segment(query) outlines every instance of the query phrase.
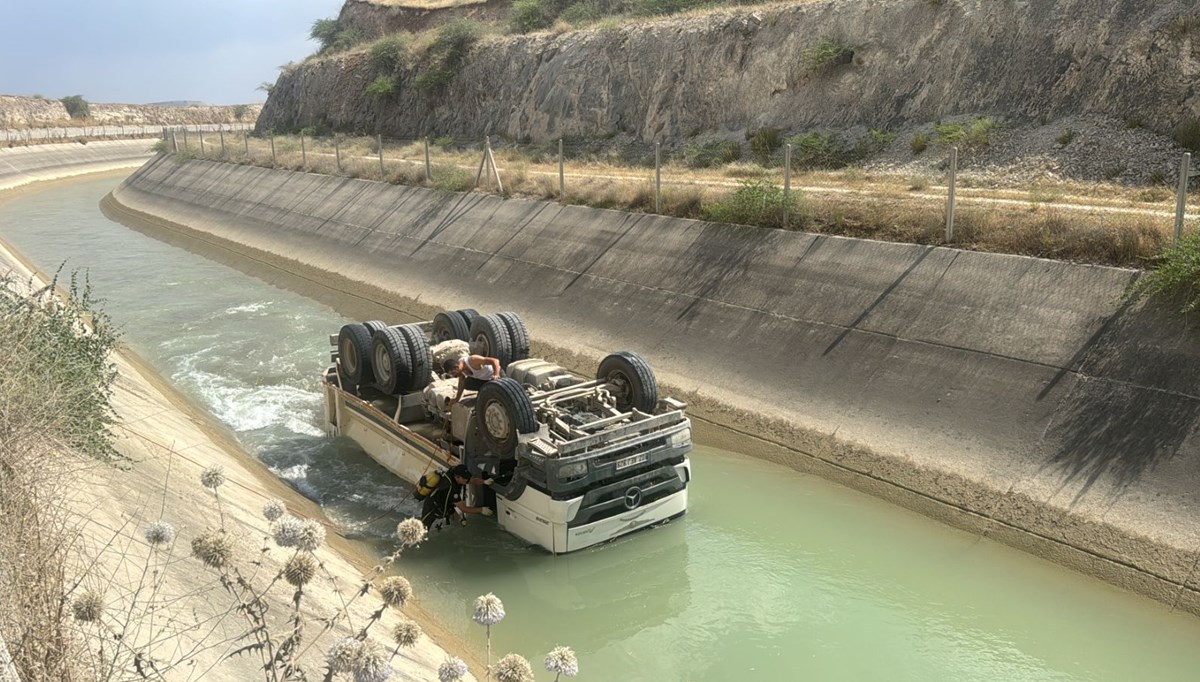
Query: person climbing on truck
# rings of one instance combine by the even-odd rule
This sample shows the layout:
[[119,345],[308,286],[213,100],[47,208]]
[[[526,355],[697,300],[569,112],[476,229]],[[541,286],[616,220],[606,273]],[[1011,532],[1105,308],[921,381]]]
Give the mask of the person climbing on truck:
[[448,375],[458,377],[458,385],[455,397],[449,401],[447,407],[457,403],[465,390],[478,390],[488,381],[501,377],[501,367],[499,359],[478,355],[469,355],[464,357],[447,359],[443,364],[443,372]]
[[444,476],[440,476],[424,500],[421,519],[426,528],[430,528],[440,518],[448,525],[456,512],[463,514],[480,514],[484,516],[493,516],[493,510],[487,507],[471,507],[464,502],[465,486],[473,484],[488,484],[486,479],[471,476],[468,466],[459,464],[449,469]]

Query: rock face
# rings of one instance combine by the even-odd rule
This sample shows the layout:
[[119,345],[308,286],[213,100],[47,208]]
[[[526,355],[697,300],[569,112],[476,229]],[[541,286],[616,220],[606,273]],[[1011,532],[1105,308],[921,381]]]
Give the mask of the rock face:
[[[227,105],[206,105],[178,106],[89,103],[90,118],[88,125],[172,125],[253,122],[263,108],[261,104],[246,105],[240,121],[237,117],[238,107]],[[0,128],[29,127],[70,124],[71,118],[61,101],[41,98],[0,95]]]
[[356,29],[366,38],[372,39],[400,31],[419,31],[455,18],[469,18],[479,20],[495,20],[505,15],[511,7],[511,0],[448,0],[444,2],[415,2],[411,4],[382,4],[365,0],[346,0],[339,15],[338,21],[341,26]]
[[[281,75],[259,119],[259,129],[313,127],[410,137],[432,133],[474,138],[487,133],[537,141],[628,133],[644,141],[668,141],[700,131],[739,131],[769,126],[787,129],[872,127],[885,128],[961,114],[978,113],[1033,120],[1106,112],[1166,132],[1187,118],[1200,116],[1200,28],[1182,18],[1196,16],[1191,0],[942,0],[833,0],[821,2],[564,33],[494,38],[477,44],[445,93],[428,95],[413,86],[423,63],[397,73],[398,94],[386,99],[371,98],[364,89],[376,76],[363,52],[311,61]],[[850,49],[843,62],[813,67],[810,49],[824,41]]]

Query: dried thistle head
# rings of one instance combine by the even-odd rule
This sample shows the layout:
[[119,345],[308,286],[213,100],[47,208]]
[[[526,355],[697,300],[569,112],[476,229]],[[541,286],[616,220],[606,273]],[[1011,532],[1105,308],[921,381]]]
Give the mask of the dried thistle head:
[[356,662],[363,649],[363,642],[353,637],[346,637],[333,642],[327,653],[327,665],[333,673],[345,673],[352,672]]
[[302,533],[303,522],[301,520],[291,516],[284,516],[274,522],[271,527],[272,536],[277,545],[284,548],[295,547],[299,544]]
[[501,600],[491,593],[478,597],[475,601],[473,619],[477,624],[488,626],[493,625],[499,622],[504,618],[505,614],[504,608]]
[[353,670],[355,682],[385,682],[392,676],[393,671],[389,664],[389,655],[373,642],[368,641],[364,643],[359,655],[355,660]]
[[396,534],[401,544],[406,547],[412,547],[417,545],[426,539],[427,535],[427,531],[423,523],[418,518],[408,518],[398,524]]
[[300,522],[299,533],[297,540],[296,547],[307,552],[312,552],[319,548],[325,541],[326,533],[324,526],[315,520],[307,519]]
[[447,657],[443,663],[439,666],[438,673],[439,682],[458,682],[468,673],[468,666],[460,659],[456,657]]
[[401,647],[410,647],[415,645],[423,633],[419,624],[407,618],[402,618],[393,629],[393,639],[396,644]]
[[545,660],[545,667],[547,671],[568,677],[573,677],[577,675],[579,670],[577,657],[574,651],[568,647],[562,646],[557,646],[549,652]]
[[224,484],[226,479],[223,466],[214,464],[206,468],[200,475],[201,484],[205,487],[214,490]]
[[147,542],[153,546],[170,545],[174,540],[176,535],[173,527],[170,523],[160,520],[149,525],[145,531],[144,536]]
[[226,565],[232,557],[232,544],[224,533],[209,531],[194,538],[191,543],[192,555],[199,559],[206,565],[213,568],[220,568]]
[[294,554],[286,563],[283,570],[283,576],[288,583],[296,587],[301,587],[311,581],[315,575],[317,570],[317,562],[308,554]]
[[412,588],[410,582],[402,576],[392,576],[385,579],[381,584],[379,588],[381,596],[385,603],[390,606],[399,608],[404,606],[406,602],[412,595]]
[[103,596],[96,591],[88,590],[75,599],[72,605],[73,615],[77,621],[87,623],[97,622],[102,616],[104,609],[104,605]]
[[506,655],[497,662],[494,668],[495,675],[498,682],[533,682],[534,678],[531,664],[523,657],[518,654],[512,653]]
[[263,506],[262,513],[265,518],[270,522],[274,522],[282,517],[286,514],[286,507],[283,501],[279,499],[271,499]]

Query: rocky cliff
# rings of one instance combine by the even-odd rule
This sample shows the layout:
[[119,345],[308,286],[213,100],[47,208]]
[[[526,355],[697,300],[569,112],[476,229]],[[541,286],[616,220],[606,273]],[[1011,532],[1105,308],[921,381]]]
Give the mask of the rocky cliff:
[[339,14],[338,25],[358,31],[365,38],[372,39],[401,31],[420,31],[454,18],[467,18],[484,21],[498,20],[506,15],[512,5],[511,0],[445,0],[384,3],[370,0],[346,0]]
[[[428,57],[394,73],[399,91],[386,99],[366,95],[365,88],[378,75],[363,52],[313,60],[282,74],[257,123],[260,129],[313,127],[408,137],[432,133],[474,138],[488,133],[535,141],[628,133],[643,141],[668,140],[700,131],[738,131],[767,126],[787,129],[872,127],[891,128],[974,112],[1034,121],[1100,112],[1166,132],[1200,112],[1200,24],[1194,0],[833,0],[554,34],[496,37],[477,43],[445,91],[433,95],[414,87]],[[815,64],[812,49],[822,43],[849,48],[836,63]]]

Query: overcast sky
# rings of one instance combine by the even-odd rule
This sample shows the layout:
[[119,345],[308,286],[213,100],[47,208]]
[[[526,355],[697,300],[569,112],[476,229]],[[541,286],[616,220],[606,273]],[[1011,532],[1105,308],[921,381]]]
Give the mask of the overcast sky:
[[197,100],[215,104],[263,102],[266,94],[256,89],[264,81],[275,82],[279,66],[291,61],[298,61],[316,49],[307,36],[313,20],[337,16],[342,0],[209,0],[197,3],[174,0],[111,0],[104,2],[77,0],[0,0],[0,94],[41,95],[54,98],[77,94],[92,102],[141,103],[175,100]]

